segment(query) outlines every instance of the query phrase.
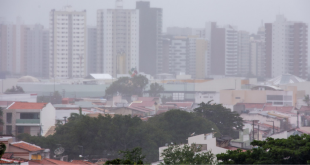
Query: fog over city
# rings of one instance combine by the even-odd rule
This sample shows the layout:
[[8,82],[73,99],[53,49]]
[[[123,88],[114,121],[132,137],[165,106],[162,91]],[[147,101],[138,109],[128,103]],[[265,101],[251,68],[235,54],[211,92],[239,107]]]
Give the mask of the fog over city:
[[52,0],[0,0],[0,164],[106,164],[150,164],[154,165],[177,164],[310,164],[310,65],[309,48],[310,0],[304,0]]

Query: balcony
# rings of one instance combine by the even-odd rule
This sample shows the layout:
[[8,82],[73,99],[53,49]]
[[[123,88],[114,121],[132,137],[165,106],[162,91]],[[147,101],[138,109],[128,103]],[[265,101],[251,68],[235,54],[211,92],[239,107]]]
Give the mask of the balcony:
[[16,124],[40,124],[40,119],[16,119]]

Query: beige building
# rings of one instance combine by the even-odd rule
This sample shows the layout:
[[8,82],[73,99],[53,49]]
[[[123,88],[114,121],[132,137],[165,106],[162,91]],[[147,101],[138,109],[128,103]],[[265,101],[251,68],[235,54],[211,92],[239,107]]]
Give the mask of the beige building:
[[296,101],[297,87],[291,86],[293,87],[288,87],[284,90],[280,88],[276,87],[268,88],[267,90],[267,86],[263,86],[259,87],[255,87],[251,89],[253,90],[221,90],[220,93],[220,103],[224,105],[234,105],[238,103],[271,103],[272,105],[279,106],[294,106],[296,105]]

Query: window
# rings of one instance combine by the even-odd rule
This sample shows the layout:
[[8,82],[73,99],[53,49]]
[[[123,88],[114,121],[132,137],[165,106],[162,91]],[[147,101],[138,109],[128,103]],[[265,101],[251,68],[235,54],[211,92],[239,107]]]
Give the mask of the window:
[[20,115],[20,119],[39,119],[39,113],[21,113]]
[[7,135],[11,135],[12,133],[12,126],[6,126],[6,133]]
[[267,95],[267,100],[283,100],[283,95]]
[[17,133],[24,133],[24,127],[22,126],[18,126],[17,129]]
[[12,122],[12,113],[7,113],[6,116],[6,120],[7,124],[11,124]]

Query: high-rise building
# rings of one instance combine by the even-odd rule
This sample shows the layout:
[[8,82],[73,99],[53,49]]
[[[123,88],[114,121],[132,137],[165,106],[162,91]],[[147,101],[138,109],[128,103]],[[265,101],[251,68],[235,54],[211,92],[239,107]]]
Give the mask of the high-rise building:
[[178,36],[165,36],[163,44],[164,51],[163,55],[166,57],[165,60],[166,61],[163,66],[168,66],[167,72],[176,75],[182,73],[187,74],[192,76],[192,78],[201,79],[205,78],[206,73],[204,72],[207,70],[205,65],[207,56],[207,49],[208,47],[206,39],[196,37]]
[[87,31],[86,24],[86,11],[74,11],[71,6],[65,6],[64,9],[57,11],[53,9],[50,13],[50,56],[49,63],[50,61],[50,66],[49,76],[59,78],[81,78],[86,76],[87,70],[87,58],[86,53],[87,55],[86,35]]
[[297,22],[287,21],[283,15],[277,15],[275,23],[265,23],[265,32],[266,54],[266,77],[275,77],[279,75],[288,73],[303,78],[307,78],[308,73],[307,72],[308,66],[307,62],[308,58],[308,48],[307,50],[308,42],[308,25],[301,22]]
[[238,51],[238,32],[236,27],[230,25],[222,27],[216,26],[218,25],[214,22],[210,22],[206,23],[205,33],[205,37],[209,44],[209,55],[210,61],[206,64],[211,66],[210,67],[210,71],[206,72],[210,74],[211,75],[219,75],[234,76],[238,75],[238,58],[239,60]]
[[116,9],[101,9],[97,11],[97,73],[108,73],[116,77],[117,74],[127,74],[132,68],[136,68],[139,72],[139,26],[140,28],[139,19],[139,10],[135,9],[123,9],[122,0],[116,0]]
[[27,26],[25,32],[25,57],[26,55],[25,64],[25,71],[27,75],[29,75],[37,77],[48,77],[49,75],[49,44],[49,31],[39,24],[36,24],[32,26]]
[[249,33],[245,31],[239,31],[238,34],[238,70],[238,75],[241,76],[247,76],[249,73],[250,75],[250,61],[249,44]]
[[136,4],[136,9],[139,10],[139,70],[147,74],[154,75],[161,72],[162,68],[161,64],[163,59],[162,58],[162,8],[150,8],[150,2],[142,1],[137,1]]
[[15,24],[2,22],[0,25],[0,43],[1,41],[0,48],[0,71],[3,72],[7,72],[13,75],[23,75],[26,73],[25,64],[26,54],[24,49],[25,47],[25,26],[19,17],[18,17]]
[[96,66],[97,62],[96,62],[97,44],[97,31],[96,27],[89,27],[87,30],[87,57],[88,69],[88,74],[93,73],[97,73]]
[[265,61],[266,63],[265,56],[265,29],[266,28],[262,27],[260,28],[259,28],[258,32],[259,33],[250,35],[250,43],[249,47],[250,61],[250,71],[251,75],[255,75],[254,76],[263,78],[266,77],[265,74],[266,73],[265,68],[266,70]]

